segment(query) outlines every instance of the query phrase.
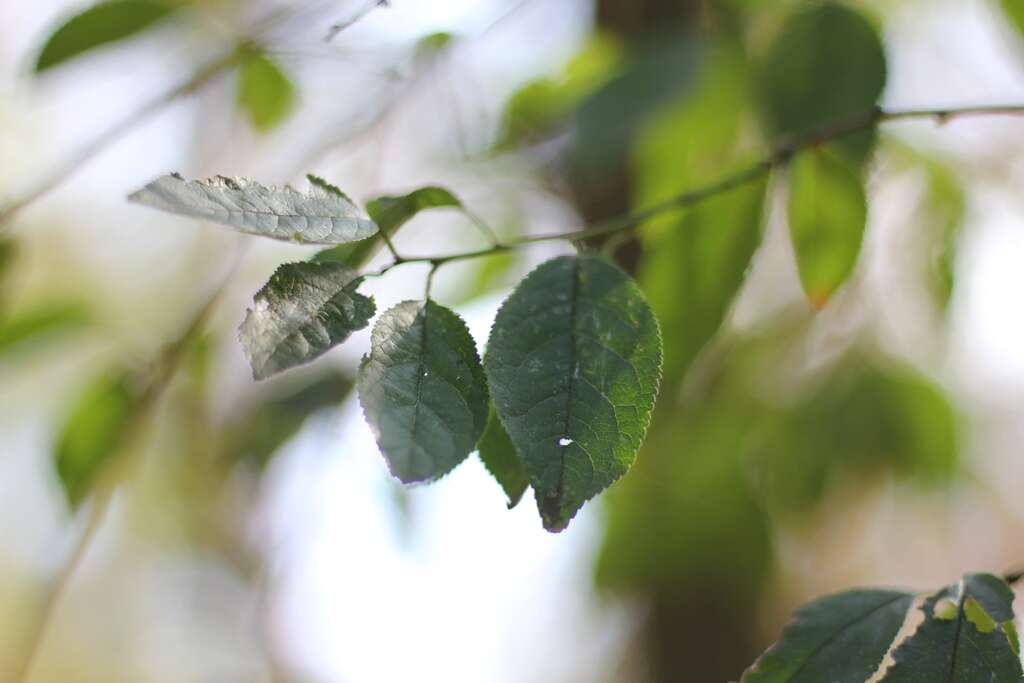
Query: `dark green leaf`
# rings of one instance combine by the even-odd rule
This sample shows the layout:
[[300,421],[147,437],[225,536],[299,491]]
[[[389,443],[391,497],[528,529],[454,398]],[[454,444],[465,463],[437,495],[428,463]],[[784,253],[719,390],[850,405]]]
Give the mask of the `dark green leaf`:
[[885,683],[974,683],[978,681],[990,681],[996,683],[1019,683],[1024,680],[1015,629],[1013,625],[1013,593],[1003,580],[990,574],[968,574],[959,582],[945,588],[928,598],[923,607],[925,622],[893,652],[894,662],[881,680]]
[[383,245],[385,237],[389,239],[405,224],[421,211],[434,208],[462,208],[461,202],[450,192],[444,188],[427,186],[402,196],[382,196],[367,202],[366,207],[371,218],[379,228],[379,232],[371,239],[356,243],[344,245],[321,251],[312,260],[322,262],[326,261],[342,263],[356,269],[363,265],[376,254]]
[[474,450],[485,428],[488,412],[487,385],[474,342],[464,322],[453,312],[429,300],[403,302],[384,313],[374,327],[370,352],[361,365],[357,381],[358,391],[365,415],[393,475],[405,483],[434,480],[449,472]]
[[142,31],[164,19],[176,9],[175,3],[169,1],[149,0],[110,0],[100,3],[69,19],[50,36],[37,59],[34,72],[39,73],[98,47],[127,38]]
[[296,97],[295,87],[287,76],[275,62],[262,52],[254,52],[246,55],[239,68],[238,105],[246,114],[251,124],[257,131],[266,132],[272,129],[285,120],[294,109]]
[[38,342],[44,337],[80,328],[89,321],[89,313],[82,305],[65,303],[39,306],[0,321],[0,355],[30,342]]
[[[805,133],[817,127],[869,111],[875,106],[886,82],[886,60],[883,46],[876,30],[862,15],[841,3],[825,2],[800,11],[790,17],[768,50],[759,69],[759,90],[766,119],[775,135],[795,135]],[[845,139],[840,146],[857,163],[864,159],[873,142],[873,131]]]
[[661,341],[656,320],[634,281],[610,263],[594,257],[562,257],[546,262],[524,279],[499,310],[488,346],[485,364],[496,411],[518,451],[535,492],[544,526],[551,531],[563,530],[582,505],[625,473],[632,464],[645,434],[659,383],[661,364]]
[[825,147],[804,151],[797,155],[791,167],[788,212],[790,233],[796,257],[801,282],[808,298],[814,306],[821,308],[853,272],[859,255],[867,220],[867,206],[864,187],[858,171],[831,148]]
[[780,638],[743,676],[742,683],[863,683],[875,673],[900,629],[915,597],[911,593],[875,590],[857,590],[826,597],[805,605],[797,611],[793,622],[785,628]]
[[376,309],[373,300],[357,292],[361,280],[356,272],[340,264],[300,262],[282,265],[255,297],[253,309],[249,310],[240,330],[240,338],[257,380],[264,379],[276,373],[311,361],[345,340],[354,332],[367,326]]
[[518,455],[512,442],[492,407],[490,411],[486,428],[478,446],[480,458],[485,467],[500,485],[508,498],[508,508],[513,508],[519,503],[529,484],[528,479]]
[[60,430],[54,453],[55,467],[71,506],[76,507],[90,491],[102,469],[117,453],[132,415],[136,394],[129,375],[125,373],[105,373],[94,380],[78,398]]
[[341,191],[326,189],[323,183],[313,182],[310,191],[302,193],[289,187],[279,188],[265,186],[249,179],[218,176],[205,180],[187,181],[178,174],[170,174],[157,179],[128,197],[129,201],[172,213],[221,223],[241,232],[286,241],[313,244],[339,244],[361,240],[370,237],[379,231],[373,221],[362,216],[357,207]]

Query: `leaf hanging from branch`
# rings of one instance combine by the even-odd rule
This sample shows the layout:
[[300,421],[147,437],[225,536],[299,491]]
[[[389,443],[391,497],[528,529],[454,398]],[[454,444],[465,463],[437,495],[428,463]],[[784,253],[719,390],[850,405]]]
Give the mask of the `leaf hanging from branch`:
[[241,232],[286,241],[313,244],[340,244],[364,239],[377,233],[377,225],[362,214],[353,202],[339,191],[314,182],[306,194],[288,187],[278,188],[265,186],[248,179],[219,176],[206,180],[187,181],[178,174],[170,174],[155,180],[128,197],[130,201],[168,212],[224,224]]

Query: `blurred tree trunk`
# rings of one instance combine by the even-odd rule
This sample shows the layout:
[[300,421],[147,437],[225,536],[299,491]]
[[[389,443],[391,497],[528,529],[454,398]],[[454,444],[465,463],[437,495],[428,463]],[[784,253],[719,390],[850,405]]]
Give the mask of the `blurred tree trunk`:
[[[720,585],[689,586],[672,597],[654,590],[642,598],[650,601],[650,609],[639,645],[646,660],[645,667],[655,681],[669,683],[720,683],[738,679],[742,671],[757,656],[756,605],[751,604],[748,610],[737,612],[734,602],[722,594],[729,589]],[[705,0],[597,0],[596,16],[599,29],[622,36],[628,44],[637,45],[676,33],[684,40],[700,30]],[[630,182],[628,158],[624,155],[598,183],[577,183],[573,185],[574,200],[589,225],[630,211]],[[629,272],[636,272],[642,254],[639,242],[634,239],[616,249],[615,260]]]

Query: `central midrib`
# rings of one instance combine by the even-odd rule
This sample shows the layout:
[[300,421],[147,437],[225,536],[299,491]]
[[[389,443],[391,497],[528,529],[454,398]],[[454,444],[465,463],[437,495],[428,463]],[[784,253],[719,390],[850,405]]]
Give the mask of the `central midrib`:
[[[579,259],[573,259],[572,281],[570,291],[569,342],[569,369],[570,373],[566,399],[566,413],[564,425],[560,439],[570,439],[569,432],[571,424],[574,393],[574,387],[576,379],[576,342],[575,333],[577,310],[577,303],[579,284]],[[566,450],[570,444],[563,445],[559,443],[559,471],[556,492],[556,504],[560,516],[565,483],[564,479],[566,464]]]

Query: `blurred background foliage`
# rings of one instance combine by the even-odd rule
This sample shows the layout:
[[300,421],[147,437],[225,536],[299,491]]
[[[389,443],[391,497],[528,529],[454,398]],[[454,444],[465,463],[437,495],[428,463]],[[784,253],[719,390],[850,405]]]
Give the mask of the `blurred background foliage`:
[[[0,238],[0,414],[4,543],[0,555],[0,666],[36,681],[281,681],[404,680],[393,658],[408,652],[424,680],[736,681],[800,601],[858,583],[937,585],[967,569],[995,570],[1024,559],[1016,481],[1022,418],[1020,269],[984,288],[999,251],[1021,257],[1020,126],[1013,121],[893,125],[801,151],[786,166],[696,204],[659,213],[633,231],[587,241],[637,277],[662,323],[666,367],[654,420],[634,470],[582,513],[580,526],[544,542],[529,502],[506,514],[501,491],[477,472],[453,475],[434,488],[405,490],[391,483],[354,409],[351,379],[366,336],[320,362],[266,383],[252,384],[232,331],[272,266],[310,251],[296,246],[251,244],[178,220],[145,214],[120,203],[127,190],[171,169],[290,182],[313,170],[359,198],[401,249],[432,253],[479,244],[479,215],[505,237],[591,225],[651,207],[750,167],[786,141],[885,104],[927,106],[1024,99],[1022,12],[1014,0],[863,2],[732,0],[575,0],[555,9],[543,2],[432,3],[436,16],[411,1],[283,3],[235,0],[68,2],[45,8],[8,0],[1,23],[3,76],[0,195],[17,199],[104,130],[113,144],[50,195],[9,221]],[[434,295],[463,312],[480,339],[510,286],[554,249],[546,246],[444,268]],[[506,604],[483,601],[423,547],[433,544],[479,575],[483,590],[511,596]],[[373,562],[383,552],[404,559],[413,591],[432,591],[437,604],[410,601]],[[381,309],[422,292],[422,272],[373,284]],[[318,254],[353,266],[381,263],[380,240]],[[97,535],[73,577],[61,577],[78,537]],[[434,184],[416,206],[395,208],[392,195]],[[334,601],[334,581],[379,602]],[[325,533],[310,512],[367,533]],[[476,639],[477,657],[450,645],[444,633]],[[347,476],[374,495],[328,488]],[[960,21],[977,27],[953,42],[947,29]],[[320,498],[349,495],[348,508],[325,508]],[[365,537],[394,536],[384,551]]]

